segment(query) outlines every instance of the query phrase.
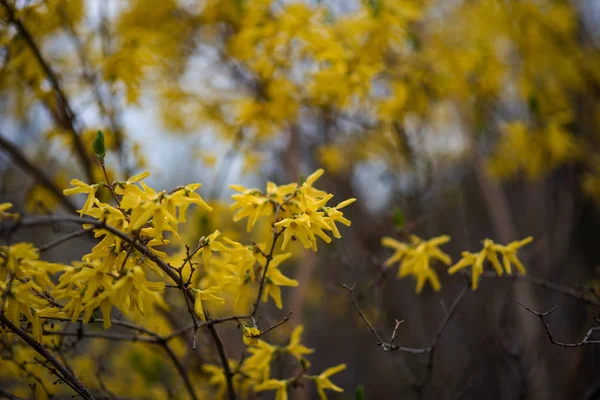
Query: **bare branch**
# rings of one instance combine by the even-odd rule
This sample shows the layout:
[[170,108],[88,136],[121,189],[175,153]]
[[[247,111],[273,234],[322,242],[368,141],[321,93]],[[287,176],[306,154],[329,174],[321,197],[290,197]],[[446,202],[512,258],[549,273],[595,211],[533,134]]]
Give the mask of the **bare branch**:
[[[563,347],[579,347],[587,345],[596,344],[600,344],[600,340],[590,340],[590,338],[595,331],[600,331],[600,325],[590,328],[586,333],[581,341],[576,343],[568,343],[557,341],[551,333],[548,324],[545,319],[548,315],[555,311],[559,307],[556,306],[549,310],[545,312],[538,312],[534,310],[520,302],[518,303],[528,311],[538,317],[544,326],[547,335],[551,343]],[[599,321],[594,317],[597,323]]]
[[573,288],[552,282],[539,278],[526,275],[507,275],[499,276],[493,272],[485,272],[480,276],[487,279],[495,279],[517,281],[523,281],[528,282],[536,286],[544,288],[570,297],[587,304],[596,305],[600,305],[600,298],[594,298],[587,296],[582,292]]
[[282,320],[274,324],[268,328],[264,330],[261,331],[260,336],[264,335],[265,334],[283,324],[289,321],[290,317],[292,314],[291,310]]

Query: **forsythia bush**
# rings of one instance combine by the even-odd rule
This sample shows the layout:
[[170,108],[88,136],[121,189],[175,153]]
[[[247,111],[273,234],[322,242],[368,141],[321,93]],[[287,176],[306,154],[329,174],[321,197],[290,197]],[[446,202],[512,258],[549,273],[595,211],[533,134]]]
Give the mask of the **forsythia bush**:
[[[271,230],[270,243],[241,243],[226,237],[218,230],[201,237],[192,251],[188,246],[179,250],[179,258],[162,250],[179,237],[180,226],[185,224],[189,207],[195,205],[201,211],[210,212],[214,209],[196,192],[202,184],[191,184],[159,193],[144,182],[150,173],[143,172],[124,181],[87,183],[74,178],[64,195],[84,194],[87,198],[79,212],[84,234],[90,232],[99,242],[79,260],[69,265],[40,261],[40,251],[31,244],[22,242],[0,247],[2,319],[6,326],[2,331],[3,343],[13,356],[2,362],[4,372],[20,376],[19,366],[27,373],[27,359],[31,356],[32,346],[16,345],[15,333],[28,334],[35,345],[51,345],[53,336],[70,323],[102,322],[104,330],[109,330],[113,323],[114,308],[125,317],[140,325],[125,325],[145,335],[130,340],[147,340],[161,344],[171,354],[169,341],[186,332],[167,327],[162,320],[174,308],[166,299],[166,289],[180,290],[193,323],[195,349],[197,329],[236,320],[241,328],[241,338],[248,347],[248,357],[240,360],[222,359],[223,365],[204,364],[200,379],[186,380],[188,395],[194,397],[215,388],[218,398],[246,396],[251,392],[275,390],[277,399],[286,399],[288,389],[305,381],[313,381],[321,399],[326,399],[325,389],[341,392],[341,388],[332,383],[328,377],[346,368],[345,363],[328,369],[317,375],[309,375],[310,362],[304,357],[314,351],[301,344],[302,326],[296,326],[286,345],[276,345],[263,340],[262,336],[287,320],[261,330],[259,308],[271,298],[277,308],[283,308],[281,286],[298,286],[298,281],[286,277],[280,270],[281,264],[293,255],[287,251],[291,241],[299,241],[305,249],[318,250],[318,239],[328,243],[341,236],[337,224],[352,225],[341,210],[357,199],[347,199],[334,206],[327,205],[334,196],[313,186],[324,172],[321,168],[300,182],[280,186],[268,181],[265,191],[232,184],[234,221],[246,220],[246,230],[252,233],[263,219],[267,222],[260,227]],[[435,260],[450,265],[450,257],[437,247],[451,239],[444,236],[425,241],[413,235],[409,245],[389,237],[383,238],[381,243],[396,250],[386,265],[400,262],[399,277],[415,275],[418,293],[428,279],[436,291],[440,290],[439,280],[431,265]],[[526,271],[516,255],[516,250],[532,240],[527,239],[504,246],[485,240],[483,250],[478,253],[464,252],[461,260],[449,270],[451,274],[472,264],[472,286],[475,290],[485,260],[489,260],[498,275],[511,272],[512,262],[523,275]],[[271,362],[287,353],[297,361],[300,372],[284,379],[274,378],[271,373]],[[234,309],[250,312],[246,315],[212,318],[209,303],[225,304],[227,298]],[[104,161],[106,151],[103,133],[98,132],[93,148],[107,177]],[[12,220],[17,228],[23,221],[20,215],[8,212],[12,204],[0,204],[3,219]],[[41,380],[36,387],[36,397],[47,398],[54,391]],[[100,188],[109,189],[114,204],[100,200],[98,196]],[[106,382],[109,392],[119,392],[121,382]],[[498,260],[498,253],[503,256],[504,270]],[[75,388],[84,397],[92,395]],[[157,333],[148,329],[163,326]],[[90,389],[96,389],[92,382],[86,382]],[[69,379],[54,372],[64,382]],[[27,321],[25,329],[21,330],[22,321]],[[65,221],[77,222],[77,217]],[[86,334],[78,330],[81,339]],[[141,397],[147,397],[139,387]]]
[[[594,152],[600,143],[600,52],[583,38],[576,7],[567,1],[355,0],[355,1],[196,0],[134,0],[104,8],[108,1],[46,0],[28,1],[0,0],[0,94],[2,119],[36,131],[36,154],[30,147],[15,145],[0,131],[0,149],[36,182],[26,192],[23,208],[14,201],[0,204],[4,243],[0,246],[0,377],[11,383],[11,394],[39,399],[74,395],[84,398],[255,398],[265,391],[283,400],[294,388],[306,387],[322,399],[344,390],[337,385],[347,360],[329,360],[321,369],[308,361],[314,351],[327,352],[327,348],[310,348],[303,341],[303,324],[289,327],[290,313],[275,320],[265,317],[267,307],[282,310],[289,306],[285,293],[303,289],[288,268],[309,253],[329,246],[352,223],[344,213],[361,196],[349,194],[333,201],[334,194],[317,188],[325,169],[330,178],[349,188],[358,172],[378,170],[390,197],[411,186],[412,194],[431,184],[436,173],[446,179],[446,171],[461,177],[464,164],[491,178],[538,180],[562,167],[574,167],[580,175],[577,184],[591,199],[600,199],[600,157]],[[398,266],[398,278],[413,277],[417,293],[441,290],[440,269],[461,274],[476,291],[483,276],[526,275],[526,269],[517,252],[533,240],[516,235],[500,243],[484,238],[481,249],[466,249],[455,262],[442,248],[451,240],[447,235],[423,238],[398,228],[396,238],[378,232],[374,242],[393,251],[382,267]],[[198,182],[159,191],[147,185],[152,166],[143,134],[133,135],[125,121],[132,111],[152,113],[152,122],[192,143],[190,166],[214,175],[215,193],[200,195]],[[261,166],[276,164],[290,181],[298,180],[300,165],[315,172],[292,183],[280,185],[268,181],[264,189],[234,185],[231,205],[220,199],[219,188],[238,156],[241,174],[256,173]],[[359,306],[354,286],[340,284],[350,292],[354,307],[383,350],[430,355],[421,390],[431,374],[435,346],[465,292],[461,292],[429,347],[406,348],[397,343],[400,320],[386,343]],[[13,242],[13,234],[36,226],[79,228],[39,247],[25,241]],[[71,240],[85,238],[94,242],[77,260],[51,262],[44,252]],[[583,295],[567,287],[557,291],[589,303],[590,293]],[[373,189],[358,206],[378,199]],[[414,178],[415,185],[404,185],[402,173]],[[106,136],[93,126],[105,126]],[[242,348],[239,358],[230,350]]]
[[[234,385],[229,389],[247,398],[249,391],[276,390],[278,399],[287,398],[287,388],[303,381],[313,381],[321,398],[326,398],[324,390],[343,391],[328,378],[346,367],[344,363],[316,375],[308,374],[310,363],[304,357],[314,351],[301,344],[302,326],[295,327],[287,345],[277,346],[260,339],[271,328],[259,329],[259,306],[270,298],[278,308],[282,308],[281,286],[298,286],[298,281],[286,277],[280,270],[281,264],[292,255],[285,251],[291,240],[297,240],[305,247],[317,251],[317,238],[327,243],[341,236],[336,223],[351,225],[340,210],[357,200],[349,198],[335,206],[327,206],[333,195],[313,187],[324,171],[318,170],[301,182],[279,186],[269,181],[265,191],[234,185],[234,221],[247,219],[247,231],[251,232],[263,217],[272,231],[271,242],[243,244],[222,235],[218,230],[199,239],[196,247],[180,260],[159,249],[170,244],[169,237],[178,237],[179,226],[185,223],[188,207],[195,205],[208,213],[213,210],[196,191],[202,184],[191,184],[166,191],[157,192],[145,184],[146,172],[134,176],[125,181],[107,182],[88,184],[76,179],[70,181],[73,187],[64,191],[65,195],[86,194],[86,199],[79,213],[92,219],[82,218],[82,226],[99,240],[89,253],[70,265],[46,262],[39,259],[39,251],[29,242],[0,247],[2,279],[0,285],[3,302],[2,313],[17,328],[25,317],[32,339],[45,344],[63,321],[88,323],[100,318],[106,331],[111,327],[111,314],[115,308],[126,317],[141,324],[139,330],[155,325],[171,308],[165,297],[166,288],[182,290],[195,328],[215,324],[223,318],[212,319],[208,310],[208,303],[224,303],[228,297],[236,309],[253,311],[247,315],[224,318],[241,324],[241,338],[248,347],[250,356],[240,361],[227,360],[228,369],[209,364],[203,366],[203,379],[194,379],[189,394],[206,392],[215,386],[219,397],[225,397],[230,376]],[[297,360],[302,372],[285,379],[273,379],[270,370],[271,361],[287,353]],[[93,147],[104,169],[104,135],[99,133]],[[114,205],[97,199],[98,189],[107,187],[114,196]],[[14,359],[2,363],[4,372],[20,374],[14,367]],[[7,345],[15,339],[10,329],[3,329],[2,336]],[[1,206],[3,218],[20,219],[18,215],[6,212],[11,204]],[[10,346],[11,351],[28,353],[32,350],[25,346]],[[43,391],[44,385],[40,384],[35,394],[43,398],[50,394]],[[173,331],[161,331],[161,336],[176,335]],[[26,354],[14,354],[15,359],[26,359]]]

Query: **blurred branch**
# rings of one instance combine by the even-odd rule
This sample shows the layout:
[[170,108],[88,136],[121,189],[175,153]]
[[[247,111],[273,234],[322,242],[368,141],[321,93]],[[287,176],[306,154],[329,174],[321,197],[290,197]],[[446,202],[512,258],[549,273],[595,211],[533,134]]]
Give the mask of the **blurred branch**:
[[59,245],[72,239],[86,234],[93,231],[94,228],[88,228],[74,231],[55,240],[44,245],[39,247],[38,250],[41,253],[49,250],[54,247]]
[[0,148],[6,152],[18,166],[29,174],[40,184],[50,191],[61,203],[66,209],[74,213],[76,212],[77,208],[71,201],[70,199],[63,195],[62,191],[44,174],[44,172],[28,160],[21,151],[16,146],[0,134]]
[[[559,307],[556,306],[548,311],[544,312],[538,312],[524,305],[523,303],[519,302],[520,305],[528,311],[538,317],[542,323],[545,329],[547,335],[551,343],[559,346],[566,347],[579,347],[592,344],[600,344],[600,340],[589,340],[595,331],[600,331],[600,325],[598,325],[589,329],[580,342],[574,343],[566,343],[557,341],[551,333],[549,329],[549,324],[545,322],[545,317],[546,317],[553,312]],[[595,322],[600,323],[600,319],[599,319],[594,315]]]
[[24,331],[12,323],[2,312],[0,315],[0,322],[17,335],[46,360],[54,368],[61,374],[65,381],[68,381],[70,385],[83,399],[94,400],[94,398],[85,386],[77,379],[73,373],[66,368],[47,350],[39,343],[30,336]]
[[5,398],[9,400],[24,400],[20,397],[18,397],[9,392],[1,387],[0,388],[0,397]]
[[125,176],[129,176],[130,172],[128,168],[125,156],[124,141],[122,130],[117,119],[117,112],[110,101],[104,101],[101,90],[101,80],[97,71],[93,69],[91,60],[86,52],[85,47],[78,33],[68,19],[63,10],[59,7],[58,13],[67,31],[77,50],[79,61],[83,71],[82,77],[90,86],[98,107],[101,113],[108,118],[111,130],[114,135],[115,142],[119,155],[119,161],[121,169]]
[[573,298],[586,304],[595,305],[600,305],[600,301],[599,297],[591,298],[583,293],[575,289],[552,282],[543,279],[525,275],[507,275],[499,276],[493,272],[485,272],[480,276],[487,279],[495,279],[517,281],[524,281],[536,286],[545,288],[553,291]]
[[67,97],[59,82],[56,74],[50,65],[45,59],[41,52],[40,48],[36,43],[31,34],[24,24],[15,14],[15,12],[7,0],[0,0],[1,3],[6,11],[9,22],[14,25],[20,35],[28,45],[38,63],[44,72],[57,96],[63,112],[64,118],[56,122],[61,122],[71,134],[75,148],[85,172],[89,183],[94,181],[91,161],[82,142],[75,124],[76,117]]

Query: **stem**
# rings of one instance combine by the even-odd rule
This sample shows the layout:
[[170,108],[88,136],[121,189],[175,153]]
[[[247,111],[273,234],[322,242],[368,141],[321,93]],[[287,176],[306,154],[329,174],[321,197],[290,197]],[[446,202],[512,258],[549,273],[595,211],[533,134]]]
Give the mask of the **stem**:
[[117,206],[120,207],[120,202],[115,192],[108,176],[108,175],[103,159],[100,163],[102,169],[106,180],[107,186],[116,202]]

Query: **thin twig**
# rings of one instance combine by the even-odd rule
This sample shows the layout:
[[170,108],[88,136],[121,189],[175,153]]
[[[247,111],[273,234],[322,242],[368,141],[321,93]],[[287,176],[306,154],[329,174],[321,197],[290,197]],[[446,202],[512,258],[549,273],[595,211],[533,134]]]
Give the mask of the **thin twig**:
[[433,368],[433,364],[436,348],[437,350],[437,345],[442,335],[450,321],[453,317],[459,305],[465,296],[469,289],[469,284],[466,280],[463,288],[455,299],[447,313],[429,347],[430,349],[426,366],[426,374],[418,385],[416,385],[418,390],[422,390],[427,384],[432,374]]
[[289,321],[291,314],[292,316],[292,311],[290,311],[282,320],[274,324],[266,329],[261,331],[260,336],[264,335],[265,334],[283,324]]
[[523,281],[528,282],[536,286],[548,289],[553,291],[573,298],[586,304],[595,305],[600,305],[600,298],[594,298],[587,296],[579,290],[552,282],[539,278],[526,275],[505,275],[499,276],[493,272],[484,272],[481,277],[489,279],[496,279],[516,281]]
[[[590,340],[590,338],[595,331],[600,331],[600,325],[590,328],[586,333],[581,341],[576,343],[568,343],[557,341],[551,333],[549,328],[549,324],[545,321],[545,317],[555,311],[559,307],[556,306],[549,310],[545,312],[541,313],[534,310],[520,302],[519,303],[520,305],[530,312],[538,317],[544,326],[547,335],[551,343],[563,347],[578,347],[595,344],[600,344],[600,340]],[[595,316],[594,318],[596,322],[600,322]]]
[[193,387],[187,373],[185,369],[173,351],[167,343],[163,343],[162,347],[163,347],[169,357],[172,361],[176,368],[179,374],[183,380],[189,394],[192,400],[198,400]]

